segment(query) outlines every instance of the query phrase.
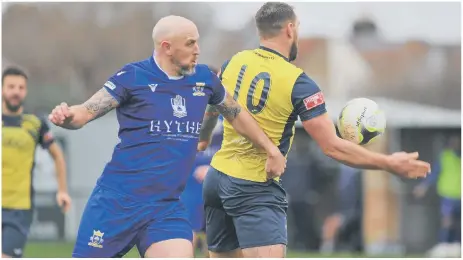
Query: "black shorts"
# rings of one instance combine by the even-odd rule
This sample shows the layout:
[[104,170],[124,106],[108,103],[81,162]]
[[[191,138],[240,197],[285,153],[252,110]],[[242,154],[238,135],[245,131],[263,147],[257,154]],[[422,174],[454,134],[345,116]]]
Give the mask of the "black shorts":
[[254,182],[236,178],[227,175],[210,167],[203,184],[203,195],[205,207],[206,223],[206,233],[209,250],[215,252],[225,252],[240,248],[248,248],[279,244],[287,244],[286,212],[288,205],[285,191],[276,181],[270,180],[264,183]]
[[24,210],[6,209],[2,208],[2,253],[12,257],[22,257],[23,252],[32,221],[33,214],[31,210]]

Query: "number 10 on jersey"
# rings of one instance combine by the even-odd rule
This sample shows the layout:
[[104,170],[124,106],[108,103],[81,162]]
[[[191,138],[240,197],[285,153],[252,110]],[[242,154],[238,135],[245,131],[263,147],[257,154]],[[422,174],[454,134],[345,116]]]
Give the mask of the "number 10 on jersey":
[[[251,82],[247,93],[246,104],[248,110],[253,114],[257,114],[261,112],[266,107],[267,100],[271,86],[270,74],[266,72],[261,72],[255,76]],[[242,85],[242,81],[247,69],[247,65],[243,65],[241,68],[237,79],[233,97],[236,101],[238,98],[240,89]],[[253,99],[257,85],[261,81],[263,81],[263,89],[261,94],[257,105],[253,105]]]

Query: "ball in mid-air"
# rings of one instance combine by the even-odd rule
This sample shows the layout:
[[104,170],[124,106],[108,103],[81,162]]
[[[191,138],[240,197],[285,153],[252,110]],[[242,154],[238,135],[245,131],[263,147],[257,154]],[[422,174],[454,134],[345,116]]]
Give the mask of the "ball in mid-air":
[[341,137],[342,138],[356,144],[362,145],[371,144],[376,140],[384,133],[386,126],[386,120],[384,112],[380,110],[376,102],[366,98],[357,98],[348,102],[341,112],[337,122],[337,129]]

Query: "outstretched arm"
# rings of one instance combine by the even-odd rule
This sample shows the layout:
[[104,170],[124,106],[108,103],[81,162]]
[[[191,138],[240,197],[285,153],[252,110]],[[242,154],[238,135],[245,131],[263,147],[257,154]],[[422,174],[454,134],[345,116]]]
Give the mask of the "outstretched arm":
[[89,119],[87,122],[91,121],[103,116],[114,108],[118,107],[119,103],[105,88],[101,88],[98,92],[94,94],[91,98],[81,105],[84,107]]
[[124,103],[125,101],[130,99],[130,95],[129,86],[131,86],[135,80],[135,68],[129,65],[126,65],[118,72],[112,75],[105,83],[103,87],[88,100],[82,104],[69,107],[65,102],[57,106],[52,112],[49,117],[50,121],[56,125],[68,129],[79,129],[89,122],[103,116],[104,115],[113,109]]
[[59,126],[68,129],[78,129],[82,127],[89,122],[103,116],[104,115],[113,109],[119,106],[119,102],[103,87],[99,91],[95,93],[92,97],[82,104],[69,107],[66,103],[62,103],[53,110],[49,117],[50,121]]
[[324,98],[323,94],[317,84],[304,73],[302,73],[297,80],[293,89],[292,98],[293,104],[302,122],[304,128],[321,148],[326,155],[340,162],[355,168],[372,169],[381,169],[396,173],[405,177],[425,177],[431,168],[428,163],[417,160],[419,153],[412,153],[408,154],[403,152],[390,155],[381,154],[370,151],[360,146],[345,140],[338,137],[333,123],[326,111]]
[[304,128],[318,144],[326,155],[335,159],[342,163],[355,168],[370,169],[389,169],[388,160],[388,156],[381,154],[372,152],[360,146],[340,138],[336,135],[336,131],[332,121],[329,117],[327,112],[324,114],[319,116],[302,122]]
[[430,171],[430,165],[425,162],[417,160],[419,153],[412,153],[408,154],[403,152],[390,155],[382,154],[370,151],[360,146],[340,138],[336,134],[334,125],[327,113],[303,122],[304,129],[306,130],[322,149],[326,155],[354,168],[371,169],[380,169],[395,173],[407,178],[412,178],[425,177]]

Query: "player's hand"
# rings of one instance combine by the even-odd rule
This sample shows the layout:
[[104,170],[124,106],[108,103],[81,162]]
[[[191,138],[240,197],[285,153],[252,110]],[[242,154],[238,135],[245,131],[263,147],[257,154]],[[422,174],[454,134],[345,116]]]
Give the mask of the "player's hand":
[[206,176],[209,169],[209,166],[207,165],[201,165],[195,169],[194,176],[199,183],[202,183],[204,180]]
[[428,187],[425,185],[420,185],[416,186],[413,190],[413,194],[415,197],[416,198],[420,198],[424,197],[427,191]]
[[59,207],[61,207],[63,212],[66,213],[70,208],[72,200],[67,192],[58,192],[56,196],[57,203]]
[[209,142],[207,141],[199,141],[197,145],[197,150],[198,152],[205,151],[209,145]]
[[64,102],[54,108],[48,118],[54,124],[58,126],[61,126],[67,124],[72,121],[74,115],[69,108],[70,107]]
[[411,153],[399,152],[393,154],[389,156],[388,166],[388,170],[401,176],[407,178],[423,178],[427,176],[431,171],[431,167],[429,163],[423,161],[417,160],[419,156],[418,152]]
[[275,177],[279,177],[284,173],[286,166],[286,159],[281,152],[277,149],[273,152],[268,154],[267,160],[266,162],[265,169],[267,173],[267,177],[270,179],[277,178]]

